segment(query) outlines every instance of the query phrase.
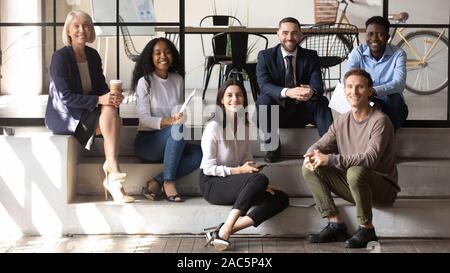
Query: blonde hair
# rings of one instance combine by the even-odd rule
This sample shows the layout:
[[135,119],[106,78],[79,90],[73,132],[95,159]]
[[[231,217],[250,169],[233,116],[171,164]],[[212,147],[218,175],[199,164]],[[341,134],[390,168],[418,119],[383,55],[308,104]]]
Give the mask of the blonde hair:
[[91,16],[86,13],[82,11],[76,10],[69,12],[66,18],[62,33],[62,40],[64,45],[66,46],[70,46],[72,42],[70,37],[68,34],[68,29],[74,18],[75,17],[81,18],[83,22],[88,24],[91,29],[91,37],[88,37],[87,42],[90,43],[94,42],[96,38],[96,36]]

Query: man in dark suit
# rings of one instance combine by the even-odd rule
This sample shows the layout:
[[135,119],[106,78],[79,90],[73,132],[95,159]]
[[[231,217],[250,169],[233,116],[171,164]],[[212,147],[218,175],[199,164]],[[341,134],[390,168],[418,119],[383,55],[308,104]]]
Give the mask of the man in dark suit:
[[[298,45],[302,37],[300,22],[296,18],[288,17],[280,20],[277,35],[281,44],[258,53],[257,74],[258,82],[261,92],[256,104],[258,111],[258,119],[260,128],[264,128],[267,121],[267,136],[277,129],[271,127],[271,114],[277,115],[270,109],[277,105],[279,110],[279,128],[302,128],[308,124],[316,125],[320,136],[326,133],[332,121],[331,111],[328,107],[328,100],[323,95],[323,84],[318,56],[315,51],[302,48]],[[277,162],[280,157],[280,145],[278,135],[274,145],[265,148],[269,150],[265,158],[265,162]],[[266,144],[272,143],[271,137],[265,140]],[[267,148],[276,146],[275,150]]]

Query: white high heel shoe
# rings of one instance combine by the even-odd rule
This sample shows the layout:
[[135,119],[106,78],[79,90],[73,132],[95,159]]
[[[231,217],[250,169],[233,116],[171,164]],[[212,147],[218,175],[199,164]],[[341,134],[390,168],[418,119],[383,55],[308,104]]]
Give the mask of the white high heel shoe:
[[125,182],[126,173],[117,173],[110,170],[105,162],[103,166],[103,170],[105,174],[105,178],[103,182],[103,186],[105,190],[105,202],[108,198],[108,192],[110,193],[116,203],[131,203],[135,201],[135,199],[127,194],[123,188],[122,183]]
[[105,174],[105,177],[107,177],[110,173],[115,175],[118,179],[121,178],[123,178],[123,182],[125,181],[125,177],[128,175],[125,173],[112,172],[111,168],[110,170],[107,164],[107,161],[105,161],[102,167],[103,170]]

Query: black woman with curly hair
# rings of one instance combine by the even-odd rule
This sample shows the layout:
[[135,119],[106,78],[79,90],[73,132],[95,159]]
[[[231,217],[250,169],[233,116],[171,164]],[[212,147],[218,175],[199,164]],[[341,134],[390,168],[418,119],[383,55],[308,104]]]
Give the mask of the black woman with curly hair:
[[133,72],[132,89],[136,94],[137,102],[136,106],[139,119],[138,133],[135,140],[135,154],[141,160],[147,162],[163,162],[163,172],[149,180],[143,190],[143,194],[147,199],[154,200],[162,188],[167,200],[173,202],[183,202],[177,191],[175,183],[177,179],[191,173],[199,167],[202,156],[200,145],[186,144],[184,139],[176,136],[171,132],[182,133],[184,118],[183,113],[174,112],[177,105],[183,104],[183,80],[184,70],[180,61],[180,55],[174,44],[166,38],[155,38],[148,43],[141,54]]

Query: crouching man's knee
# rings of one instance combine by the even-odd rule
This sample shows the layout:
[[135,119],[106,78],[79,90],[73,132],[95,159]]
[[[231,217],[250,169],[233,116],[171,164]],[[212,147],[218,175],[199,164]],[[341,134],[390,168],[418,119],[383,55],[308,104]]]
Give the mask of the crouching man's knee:
[[365,183],[369,182],[370,175],[370,171],[368,168],[359,166],[351,166],[347,171],[347,181],[351,188],[359,185],[362,183]]

